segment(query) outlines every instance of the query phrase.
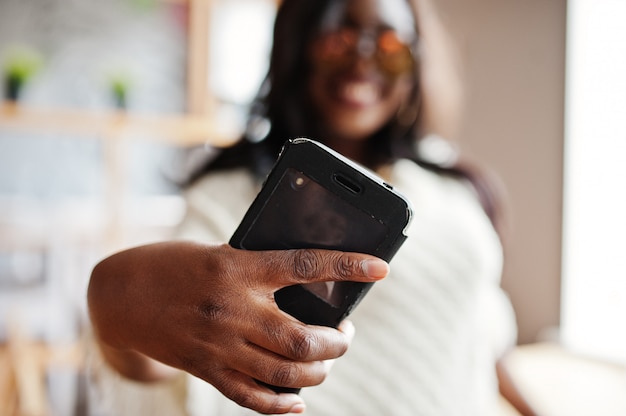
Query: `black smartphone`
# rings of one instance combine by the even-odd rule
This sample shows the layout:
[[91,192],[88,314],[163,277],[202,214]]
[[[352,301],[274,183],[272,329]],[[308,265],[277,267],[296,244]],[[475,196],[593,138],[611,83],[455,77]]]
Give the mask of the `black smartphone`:
[[[412,213],[409,201],[373,173],[313,139],[297,138],[286,142],[259,192],[229,242],[232,247],[250,250],[261,250],[311,248],[333,249],[371,254],[389,262],[405,240]],[[348,282],[327,282],[285,287],[275,293],[276,302],[281,309],[307,324],[336,327],[356,306],[374,283]]]
[[[371,254],[389,262],[406,239],[406,230],[412,216],[411,204],[391,186],[368,170],[318,142],[303,137],[286,141],[275,164],[265,180],[261,189],[228,243],[235,248],[253,250],[312,248],[333,249]],[[374,283],[356,282],[323,282],[284,287],[274,294],[278,307],[305,323],[335,327],[351,313]],[[259,383],[277,392],[299,393],[300,389],[280,387]]]

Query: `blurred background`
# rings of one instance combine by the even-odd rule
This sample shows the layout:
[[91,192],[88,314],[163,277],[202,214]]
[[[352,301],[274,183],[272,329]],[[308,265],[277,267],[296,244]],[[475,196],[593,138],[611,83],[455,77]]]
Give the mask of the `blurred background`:
[[[202,158],[210,148],[230,145],[242,129],[246,107],[264,75],[276,0],[0,0],[0,60],[2,75],[0,114],[0,415],[83,415],[86,407],[83,336],[87,323],[85,292],[91,268],[103,256],[122,247],[165,238],[183,214],[184,205],[177,185],[196,158]],[[622,182],[626,175],[626,128],[623,114],[626,103],[626,3],[621,0],[433,0],[456,48],[464,91],[464,113],[459,128],[449,135],[467,155],[495,171],[507,192],[508,222],[504,284],[518,316],[519,353],[512,356],[519,376],[549,415],[626,414],[626,329],[626,258],[624,250],[626,195]],[[582,402],[596,403],[591,411]]]

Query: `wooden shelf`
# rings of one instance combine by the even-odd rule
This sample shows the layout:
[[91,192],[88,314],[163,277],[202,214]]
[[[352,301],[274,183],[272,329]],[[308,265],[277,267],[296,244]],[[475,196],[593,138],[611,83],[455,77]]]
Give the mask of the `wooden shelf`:
[[51,414],[51,405],[47,396],[46,377],[47,372],[54,368],[63,368],[78,372],[84,367],[85,348],[80,341],[65,345],[53,345],[45,344],[30,339],[21,334],[12,333],[7,344],[0,345],[0,409],[0,415],[15,416],[45,416]]
[[181,147],[188,147],[198,145],[209,145],[217,147],[226,147],[233,144],[240,136],[240,132],[231,125],[220,125],[208,116],[166,114],[162,115],[129,113],[118,111],[93,111],[64,108],[23,106],[8,102],[0,103],[0,130],[9,129],[48,133],[52,132],[66,134],[70,137],[97,137],[102,141],[105,184],[105,195],[107,218],[106,235],[102,238],[109,250],[119,249],[125,238],[125,229],[122,218],[124,202],[127,192],[127,180],[128,147],[127,140],[157,140]]
[[50,132],[57,132],[80,135],[101,135],[105,137],[128,137],[132,136],[164,141],[181,146],[191,146],[201,144],[208,144],[219,147],[224,147],[233,144],[239,136],[239,132],[231,126],[219,124],[208,116],[178,114],[141,114],[118,111],[94,111],[64,108],[24,106],[9,102],[5,102],[0,105],[0,129],[16,129],[29,131]]

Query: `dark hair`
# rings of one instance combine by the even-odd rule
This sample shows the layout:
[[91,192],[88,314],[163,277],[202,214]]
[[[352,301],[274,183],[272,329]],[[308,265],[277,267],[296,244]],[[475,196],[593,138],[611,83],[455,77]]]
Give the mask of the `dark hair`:
[[[237,166],[250,166],[259,174],[264,175],[275,159],[282,145],[287,139],[301,136],[324,141],[310,104],[307,92],[307,81],[309,74],[307,63],[307,46],[316,33],[323,15],[332,5],[345,0],[284,0],[278,10],[274,26],[273,44],[268,72],[261,88],[251,107],[249,121],[251,126],[262,120],[268,121],[270,125],[269,131],[264,138],[255,137],[254,129],[249,129],[237,144],[220,152],[217,157],[194,176],[196,178],[206,172],[212,170]],[[413,108],[404,111],[412,115],[401,120],[392,120],[368,140],[369,154],[373,156],[372,165],[377,165],[404,157],[415,159],[415,138],[419,136],[418,128],[419,90],[419,65],[414,65],[414,85],[409,102],[413,103]]]
[[[261,177],[265,176],[274,162],[282,146],[287,139],[298,137],[307,137],[324,142],[324,137],[317,137],[319,130],[307,94],[307,81],[309,74],[307,64],[307,46],[318,30],[320,22],[328,8],[344,0],[283,0],[277,13],[274,26],[273,43],[268,72],[257,96],[250,107],[249,128],[238,143],[221,151],[219,155],[191,176],[190,183],[209,171],[238,167],[248,167]],[[496,203],[489,186],[475,170],[459,165],[442,165],[428,160],[418,152],[417,144],[423,133],[420,127],[420,84],[419,80],[420,60],[416,45],[412,45],[414,60],[413,85],[409,101],[411,106],[403,111],[404,116],[393,118],[367,141],[368,153],[371,157],[370,167],[374,167],[403,158],[409,159],[430,170],[468,179],[475,187],[488,215],[494,220],[496,213]],[[419,39],[418,15],[413,1],[406,0],[413,13],[417,43]],[[260,125],[269,125],[269,130],[260,137],[253,127]]]

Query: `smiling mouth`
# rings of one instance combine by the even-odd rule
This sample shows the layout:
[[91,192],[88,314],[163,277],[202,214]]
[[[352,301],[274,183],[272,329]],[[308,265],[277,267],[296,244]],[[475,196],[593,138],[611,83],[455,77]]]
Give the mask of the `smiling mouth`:
[[382,94],[380,87],[369,81],[352,81],[343,83],[339,88],[337,92],[338,98],[347,103],[354,106],[367,106],[372,105],[378,102]]

